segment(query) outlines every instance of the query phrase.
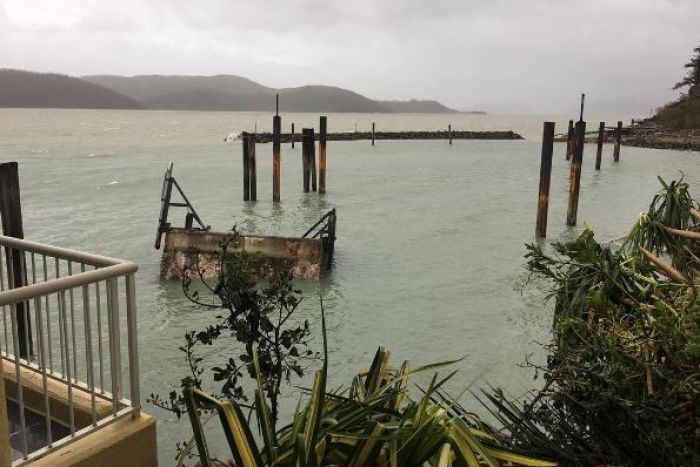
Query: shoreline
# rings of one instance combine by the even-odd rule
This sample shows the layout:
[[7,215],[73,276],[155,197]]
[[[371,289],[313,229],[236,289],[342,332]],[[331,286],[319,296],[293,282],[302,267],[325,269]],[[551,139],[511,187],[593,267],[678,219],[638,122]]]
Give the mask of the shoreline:
[[666,128],[654,126],[642,126],[633,128],[629,135],[623,135],[622,144],[628,146],[640,147],[654,149],[665,149],[695,151],[700,152],[700,130],[674,130]]
[[[675,130],[652,124],[647,124],[649,123],[631,127],[623,127],[621,138],[621,145],[653,149],[682,150],[700,152],[700,130],[687,129]],[[585,143],[590,144],[596,144],[598,139],[597,134],[588,131],[585,138]],[[613,143],[613,131],[607,128],[603,144],[609,144]],[[554,141],[559,142],[567,142],[566,135],[560,134],[555,137]]]

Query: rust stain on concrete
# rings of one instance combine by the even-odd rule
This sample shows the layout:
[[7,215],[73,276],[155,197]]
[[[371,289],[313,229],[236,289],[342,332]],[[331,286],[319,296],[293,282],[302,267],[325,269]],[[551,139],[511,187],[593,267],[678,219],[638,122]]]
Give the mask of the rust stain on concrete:
[[[162,279],[180,279],[184,276],[212,278],[219,276],[222,251],[221,244],[228,233],[171,228],[167,231],[161,262],[160,274]],[[319,279],[322,271],[323,253],[323,245],[320,239],[242,235],[239,244],[228,248],[231,253],[237,253],[243,251],[260,255],[260,264],[257,272],[260,277],[270,277],[275,271],[285,267],[289,267],[295,279]]]

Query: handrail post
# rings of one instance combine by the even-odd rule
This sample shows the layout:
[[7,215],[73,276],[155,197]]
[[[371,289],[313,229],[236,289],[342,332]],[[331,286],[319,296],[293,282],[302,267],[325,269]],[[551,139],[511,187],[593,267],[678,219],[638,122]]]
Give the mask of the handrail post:
[[135,279],[133,274],[126,275],[126,295],[127,317],[127,330],[128,342],[129,364],[130,390],[130,398],[134,413],[131,415],[135,418],[139,417],[141,404],[140,399],[139,365],[138,346],[137,323],[137,310],[135,296]]
[[108,333],[110,352],[110,364],[112,385],[113,409],[113,413],[115,416],[119,409],[119,401],[122,397],[121,357],[120,348],[119,321],[119,307],[118,282],[116,278],[107,280]]
[[[10,466],[12,462],[11,457],[10,439],[9,435],[7,409],[5,390],[5,385],[0,383],[0,466]],[[2,365],[0,365],[0,381],[4,381],[3,371],[2,370]]]

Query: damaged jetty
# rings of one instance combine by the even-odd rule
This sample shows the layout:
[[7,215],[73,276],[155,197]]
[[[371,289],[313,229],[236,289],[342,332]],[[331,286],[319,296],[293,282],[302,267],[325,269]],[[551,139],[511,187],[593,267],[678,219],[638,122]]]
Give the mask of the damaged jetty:
[[[334,249],[336,224],[336,212],[334,208],[325,214],[300,237],[288,237],[241,234],[238,242],[227,246],[225,250],[223,246],[231,232],[216,232],[204,224],[173,175],[173,165],[171,161],[165,173],[161,196],[161,206],[155,245],[156,250],[163,246],[160,269],[161,279],[180,279],[184,277],[197,277],[208,278],[215,277],[219,274],[224,252],[233,254],[243,252],[257,255],[259,259],[256,274],[261,277],[270,277],[274,272],[288,267],[295,279],[318,279],[331,267]],[[168,220],[169,212],[171,207],[186,208],[184,227],[174,227]],[[182,200],[176,202],[172,200],[173,190],[176,190]]]

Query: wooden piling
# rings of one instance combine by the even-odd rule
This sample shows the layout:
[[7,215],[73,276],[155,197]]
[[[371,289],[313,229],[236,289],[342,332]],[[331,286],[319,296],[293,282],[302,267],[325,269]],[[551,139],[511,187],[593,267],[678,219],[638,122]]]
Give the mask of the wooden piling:
[[[18,238],[24,238],[20,194],[18,167],[17,162],[0,163],[0,218],[3,228],[3,235]],[[6,260],[5,269],[7,273],[7,285],[14,289],[24,287],[27,283],[26,260],[23,252],[15,249],[5,249]],[[31,321],[27,302],[18,302],[15,306],[15,315],[19,340],[19,355],[26,358],[33,354],[33,347],[31,337]]]
[[194,216],[192,213],[188,212],[185,217],[185,229],[187,230],[191,230],[193,226]]
[[577,221],[577,213],[579,196],[581,168],[583,155],[584,144],[585,138],[586,122],[582,121],[577,121],[575,129],[575,139],[569,179],[569,195],[567,211],[567,225],[571,226],[575,226]]
[[375,144],[375,122],[372,122],[371,142],[372,146],[376,145]]
[[326,193],[326,156],[327,134],[327,116],[320,116],[319,135],[319,193]]
[[555,122],[545,122],[543,128],[539,191],[538,202],[536,226],[536,237],[541,238],[546,237],[547,221],[552,162]]
[[281,117],[277,115],[273,117],[273,202],[279,202],[281,198],[280,194],[281,180]]
[[302,159],[303,181],[303,189],[306,194],[310,191],[310,160],[311,156],[310,155],[311,147],[313,147],[313,134],[311,133],[311,129],[304,128],[302,131]]
[[573,153],[574,137],[574,124],[573,120],[569,120],[568,126],[567,137],[566,160],[570,160]]
[[294,149],[295,147],[295,124],[293,123],[291,123],[291,148]]
[[618,121],[617,126],[614,133],[614,149],[613,156],[614,162],[619,162],[620,152],[621,139],[622,131],[622,121]]
[[242,151],[243,173],[243,201],[250,201],[250,187],[249,148],[249,140],[253,137],[246,132],[243,132],[241,137],[242,139]]
[[453,136],[452,131],[452,127],[450,123],[448,126],[448,131],[449,145],[452,145]]
[[311,172],[311,179],[312,191],[315,192],[317,191],[317,170],[316,161],[315,140],[315,136],[313,128],[309,130],[311,144],[310,142],[309,157],[309,168]]
[[598,135],[597,142],[597,150],[596,155],[595,170],[600,170],[601,163],[602,159],[602,153],[603,145],[605,137],[605,122],[600,122]]
[[248,154],[249,158],[250,182],[250,201],[257,201],[257,183],[256,160],[256,145],[254,136],[249,136],[248,142],[249,142]]

